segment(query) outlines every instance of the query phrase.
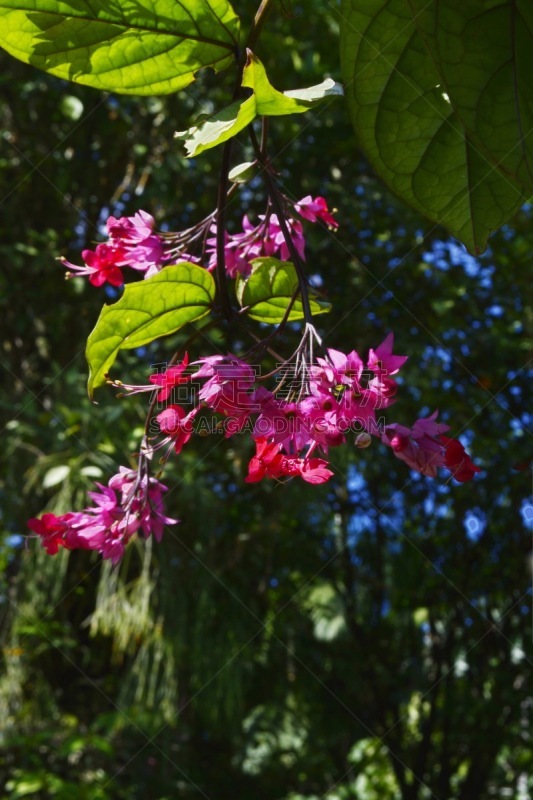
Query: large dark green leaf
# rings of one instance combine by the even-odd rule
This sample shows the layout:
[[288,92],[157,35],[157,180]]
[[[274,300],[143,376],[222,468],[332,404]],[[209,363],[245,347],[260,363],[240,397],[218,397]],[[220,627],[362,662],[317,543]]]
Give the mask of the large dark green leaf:
[[234,56],[239,29],[239,20],[227,0],[107,0],[0,0],[0,46],[17,58],[59,77],[104,90],[129,94],[161,94],[173,92],[191,83],[197,70],[208,65],[218,70],[228,66]]
[[425,0],[409,0],[417,28],[422,35],[439,73],[444,88],[455,110],[464,124],[471,140],[498,168],[524,186],[528,192],[533,193],[533,5],[532,0],[502,0],[483,4],[476,0],[439,0],[429,3]]
[[412,14],[405,0],[342,0],[341,57],[348,106],[359,144],[379,176],[405,201],[434,221],[443,225],[472,251],[483,251],[489,235],[506,221],[525,199],[521,189],[487,160],[471,140],[443,88],[436,68],[413,21]]
[[95,388],[105,383],[105,377],[120,350],[141,347],[161,337],[175,332],[185,325],[201,318],[208,313],[215,294],[215,285],[211,274],[199,266],[185,262],[177,265],[165,267],[161,272],[150,278],[127,286],[121,299],[113,305],[104,306],[95,327],[88,338],[86,354],[90,370],[88,389],[91,397]]

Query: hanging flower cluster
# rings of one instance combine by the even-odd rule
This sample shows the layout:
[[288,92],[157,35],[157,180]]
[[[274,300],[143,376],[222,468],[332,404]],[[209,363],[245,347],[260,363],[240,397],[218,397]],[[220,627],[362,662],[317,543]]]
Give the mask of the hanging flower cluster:
[[115,287],[121,286],[124,282],[122,267],[129,267],[141,273],[147,278],[159,271],[172,257],[165,249],[161,235],[154,233],[155,221],[151,215],[144,211],[139,211],[132,217],[124,217],[117,219],[111,215],[107,221],[108,242],[96,245],[95,250],[86,249],[82,251],[82,257],[85,263],[83,267],[74,265],[63,258],[58,259],[69,269],[66,277],[79,276],[86,276],[92,285],[101,286],[106,282]]
[[[58,259],[68,268],[67,277],[87,277],[92,285],[101,286],[107,283],[117,288],[124,284],[123,268],[128,267],[142,274],[143,279],[149,278],[168,264],[183,261],[204,264],[209,271],[217,267],[216,226],[213,213],[193,227],[176,233],[155,232],[155,219],[145,211],[139,211],[134,216],[118,218],[110,216],[106,223],[108,241],[98,244],[94,250],[86,249],[81,253],[85,266],[77,266],[62,258]],[[266,214],[259,215],[259,222],[255,227],[245,214],[242,221],[242,231],[234,234],[225,233],[225,268],[227,276],[234,279],[239,273],[246,277],[250,274],[252,259],[262,256],[277,256],[284,260],[289,258],[289,250],[277,216],[268,209]],[[285,197],[286,206],[291,208],[302,218],[314,223],[321,221],[334,230],[339,225],[328,209],[325,199],[319,196],[313,199],[310,195],[293,204]],[[289,216],[286,221],[292,240],[300,256],[304,259],[305,245],[303,226],[300,221]],[[202,246],[201,253],[188,252]]]
[[[228,277],[235,278],[239,273],[246,278],[252,270],[251,261],[255,258],[266,256],[276,256],[283,260],[290,259],[290,252],[277,215],[274,212],[259,216],[260,223],[255,227],[245,214],[242,221],[243,231],[232,235],[225,233],[225,266]],[[332,229],[338,228],[338,223],[328,209],[325,199],[319,196],[313,199],[310,195],[293,204],[293,208],[300,217],[314,223],[322,221]],[[302,222],[289,217],[285,221],[290,236],[299,256],[305,260],[305,240]],[[211,270],[217,267],[216,236],[207,240],[206,253],[209,257],[207,268]],[[209,229],[216,235],[216,224]]]
[[[434,478],[439,467],[446,469],[460,482],[468,481],[479,471],[458,441],[444,436],[450,426],[436,421],[437,411],[427,418],[417,420],[411,428],[395,423],[388,423],[376,414],[394,404],[398,386],[395,377],[408,357],[393,354],[394,337],[392,333],[375,349],[370,350],[365,362],[355,350],[347,354],[331,348],[324,350],[324,357],[312,357],[312,340],[321,345],[316,332],[309,327],[295,357],[279,366],[275,373],[277,384],[271,391],[263,385],[260,369],[232,354],[203,357],[190,365],[187,354],[181,363],[150,377],[148,384],[137,386],[114,381],[113,385],[128,394],[157,391],[156,401],[167,406],[155,416],[163,438],[156,437],[145,442],[145,452],[151,457],[155,451],[165,448],[164,461],[172,451],[179,454],[199,425],[202,433],[223,431],[227,437],[248,431],[254,439],[257,451],[250,461],[247,482],[256,482],[265,477],[277,478],[298,476],[310,483],[325,483],[333,474],[322,455],[327,455],[328,449],[345,443],[349,434],[354,434],[357,447],[367,447],[375,436],[391,448],[394,454],[418,472]],[[190,385],[190,409],[172,401],[173,389],[184,384]],[[207,409],[217,415],[211,424],[198,415]]]
[[[278,480],[299,477],[311,484],[324,484],[334,475],[326,458],[329,448],[343,445],[351,435],[357,448],[367,448],[375,438],[392,449],[395,456],[423,475],[435,477],[439,467],[448,471],[459,482],[470,481],[478,470],[458,440],[444,436],[450,426],[437,422],[437,410],[430,417],[418,419],[411,428],[397,423],[388,423],[379,414],[394,403],[399,386],[395,378],[408,356],[393,354],[394,337],[392,333],[364,359],[355,350],[345,353],[328,347],[321,356],[313,357],[313,348],[322,345],[314,329],[309,326],[294,357],[275,369],[276,387],[268,390],[263,384],[260,369],[233,354],[205,356],[190,364],[187,353],[181,362],[149,377],[149,383],[138,386],[109,381],[125,395],[150,392],[155,403],[166,405],[155,417],[159,433],[145,438],[141,449],[140,466],[151,461],[155,453],[162,450],[164,463],[173,452],[178,455],[195,433],[224,433],[226,437],[249,432],[255,447],[245,479],[250,484],[269,477]],[[96,505],[79,512],[57,517],[51,513],[30,521],[28,526],[41,537],[47,552],[54,555],[60,547],[94,549],[117,564],[130,537],[137,532],[161,538],[164,525],[178,522],[165,516],[162,499],[166,487],[145,472],[123,468],[104,486],[98,484],[100,491],[88,493]],[[190,409],[173,401],[176,388],[188,390]],[[212,412],[214,416],[207,420],[204,412]]]
[[49,513],[43,515],[41,519],[30,519],[27,524],[30,529],[39,536],[47,552],[53,556],[61,548],[95,550],[115,564],[121,560],[128,542],[135,533],[141,532],[146,538],[152,534],[160,542],[165,524],[173,524],[179,521],[165,516],[162,495],[168,488],[154,478],[148,476],[144,460],[140,459],[138,471],[120,467],[119,472],[110,479],[107,486],[97,483],[99,491],[87,493],[95,505],[78,512],[67,513],[59,516]]
[[[392,332],[364,358],[355,350],[347,353],[324,346],[311,321],[302,266],[306,250],[302,220],[325,223],[331,230],[339,227],[324,198],[308,196],[293,204],[284,196],[274,202],[275,211],[284,214],[282,222],[269,204],[256,226],[244,215],[241,231],[217,240],[216,211],[194,227],[177,233],[156,233],[154,219],[143,210],[131,217],[107,219],[108,241],[81,253],[86,266],[79,267],[63,261],[73,274],[87,276],[93,285],[123,285],[123,267],[130,267],[148,278],[169,264],[183,260],[196,262],[208,270],[224,268],[228,278],[249,277],[254,259],[264,255],[297,262],[305,325],[301,341],[293,355],[265,376],[255,362],[269,347],[261,342],[243,359],[234,355],[206,355],[191,363],[188,356],[151,376],[143,386],[108,380],[123,396],[145,392],[151,393],[150,415],[155,410],[154,420],[148,420],[136,471],[123,467],[107,483],[88,495],[95,504],[82,511],[62,515],[46,514],[27,523],[51,555],[62,547],[95,550],[117,565],[129,540],[136,533],[161,539],[165,525],[178,522],[165,515],[162,497],[166,487],[149,475],[149,466],[157,452],[163,465],[172,454],[179,454],[195,434],[250,435],[254,448],[244,481],[251,484],[268,478],[280,481],[297,477],[310,484],[325,484],[334,474],[327,459],[329,450],[352,440],[358,449],[369,447],[376,438],[417,473],[434,478],[441,467],[459,482],[470,481],[478,470],[458,440],[448,437],[449,426],[437,421],[438,411],[408,427],[385,419],[384,412],[395,402],[399,387],[396,377],[408,358],[393,352],[394,338]],[[224,265],[217,264],[223,248]],[[264,384],[271,377],[273,385]]]

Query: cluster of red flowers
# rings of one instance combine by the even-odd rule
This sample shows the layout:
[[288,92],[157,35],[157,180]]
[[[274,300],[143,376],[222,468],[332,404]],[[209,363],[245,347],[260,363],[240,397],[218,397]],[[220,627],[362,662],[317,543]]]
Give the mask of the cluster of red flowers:
[[[211,427],[212,432],[223,430],[228,437],[247,430],[255,441],[257,450],[250,463],[246,482],[254,482],[266,477],[276,478],[300,476],[309,483],[324,483],[333,475],[326,460],[328,449],[345,443],[348,435],[353,432],[357,446],[366,448],[375,437],[390,447],[397,457],[422,474],[434,477],[439,467],[446,469],[460,482],[469,481],[478,470],[459,441],[445,436],[450,426],[437,422],[437,412],[426,418],[417,420],[411,428],[395,423],[387,423],[376,415],[395,402],[398,385],[394,378],[408,357],[393,354],[394,335],[390,334],[375,350],[371,349],[365,362],[355,350],[347,354],[330,348],[309,364],[300,352],[298,361],[279,366],[277,386],[271,391],[261,384],[260,370],[233,355],[204,357],[190,365],[186,355],[182,362],[150,377],[148,384],[140,386],[126,385],[118,381],[113,384],[129,394],[157,390],[156,401],[168,403],[156,417],[163,438],[145,444],[148,455],[162,448],[179,453],[191,438],[202,410],[209,409],[218,415]],[[172,390],[187,383],[191,386],[190,410],[172,401]]]

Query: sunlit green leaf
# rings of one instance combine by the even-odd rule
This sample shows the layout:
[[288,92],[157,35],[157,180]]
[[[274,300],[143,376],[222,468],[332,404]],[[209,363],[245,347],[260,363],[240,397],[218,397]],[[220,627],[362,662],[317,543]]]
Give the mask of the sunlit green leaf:
[[[251,262],[253,266],[252,274],[245,280],[241,278],[237,278],[236,289],[237,297],[241,305],[246,308],[249,316],[254,319],[266,323],[277,324],[283,320],[293,297],[298,286],[298,277],[293,263],[281,261],[272,257],[256,258]],[[301,299],[296,299],[293,303],[288,317],[290,321],[304,318]],[[311,310],[313,314],[327,313],[331,308],[330,304],[310,298]]]
[[279,116],[304,112],[322,100],[343,94],[342,86],[331,79],[327,79],[320,84],[304,89],[285,92],[280,92],[273,88],[268,79],[264,66],[254,54],[248,51],[248,58],[243,74],[242,86],[253,90],[253,94],[244,101],[236,101],[220,111],[214,113],[188,130],[176,133],[177,138],[184,139],[188,157],[196,156],[203,151],[218,145],[236,135],[254,120],[258,116]]
[[236,101],[220,111],[215,113],[189,129],[175,134],[177,138],[183,139],[188,157],[196,156],[202,152],[224,142],[238,133],[254,120],[256,115],[255,100],[251,96],[244,102]]
[[48,489],[53,487],[63,482],[68,476],[70,472],[70,467],[67,465],[59,465],[48,470],[44,477],[42,482],[43,488]]
[[219,70],[229,65],[235,56],[239,30],[239,20],[227,0],[140,0],[136,3],[125,0],[34,0],[30,3],[19,0],[0,0],[0,46],[19,59],[59,77],[105,90],[129,94],[165,94],[181,89],[193,81],[197,70],[209,66]]
[[9,782],[6,788],[10,791],[10,796],[16,799],[31,795],[42,790],[44,783],[43,777],[39,776],[33,776],[28,773],[23,773],[23,775],[20,779],[14,780]]
[[492,165],[472,142],[443,88],[436,68],[414,24],[411,11],[404,0],[343,0],[342,10],[344,21],[341,31],[341,56],[348,106],[359,144],[379,176],[405,201],[434,221],[443,225],[473,252],[485,249],[488,236],[508,219],[525,199],[522,190]]
[[263,63],[249,50],[247,63],[243,75],[242,86],[253,90],[256,102],[256,115],[268,115],[277,116],[304,112],[317,103],[329,97],[342,95],[343,91],[341,86],[331,79],[327,79],[320,84],[305,89],[282,92],[278,91],[270,84]]
[[161,337],[175,332],[187,324],[203,317],[208,313],[215,294],[215,285],[211,274],[199,266],[189,263],[180,264],[166,267],[159,273],[147,280],[137,282],[126,287],[122,298],[112,305],[104,306],[94,329],[88,338],[86,354],[90,370],[88,389],[91,397],[95,388],[103,384],[106,375],[120,350],[141,347]]
[[331,584],[324,582],[313,587],[305,604],[314,626],[314,636],[319,641],[332,641],[345,634],[347,630],[345,615],[341,597]]
[[231,182],[238,183],[246,183],[257,174],[257,167],[256,162],[244,162],[234,167],[229,173],[228,177]]

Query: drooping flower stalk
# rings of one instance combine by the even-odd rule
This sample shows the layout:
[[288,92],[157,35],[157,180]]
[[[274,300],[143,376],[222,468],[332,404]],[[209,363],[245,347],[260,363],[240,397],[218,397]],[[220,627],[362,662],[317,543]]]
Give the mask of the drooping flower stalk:
[[[399,387],[395,377],[406,362],[407,356],[393,354],[394,338],[391,334],[364,359],[354,350],[348,353],[324,347],[314,327],[307,324],[298,347],[289,359],[278,364],[272,372],[262,375],[259,367],[232,354],[201,357],[198,361],[190,363],[186,353],[182,362],[154,376],[143,387],[114,383],[123,393],[154,392],[154,387],[159,386],[158,400],[168,405],[154,417],[164,438],[148,437],[144,451],[151,456],[162,448],[166,448],[166,459],[171,451],[179,453],[195,434],[195,426],[200,410],[214,413],[211,427],[203,432],[219,433],[222,425],[226,437],[248,432],[256,442],[257,451],[251,462],[247,482],[255,482],[264,477],[299,476],[309,482],[318,483],[328,480],[332,474],[325,460],[316,456],[317,451],[327,456],[329,448],[343,445],[351,433],[358,448],[365,449],[373,439],[378,439],[391,448],[397,457],[422,474],[434,477],[439,467],[448,469],[459,482],[469,480],[478,471],[460,443],[443,435],[450,427],[436,421],[437,413],[416,422],[412,428],[385,420],[383,413],[396,402]],[[173,401],[173,388],[187,383],[194,388],[188,408]],[[272,389],[265,386],[265,379],[275,379]],[[324,355],[315,355],[315,345]]]
[[[228,319],[232,314],[226,278],[249,277],[255,258],[269,256],[292,261],[299,281],[279,327],[255,345],[243,359],[232,354],[203,356],[191,363],[186,351],[181,361],[176,353],[166,368],[149,376],[147,384],[135,385],[109,379],[121,396],[150,392],[150,407],[136,471],[122,466],[116,475],[88,495],[95,505],[59,516],[47,514],[28,523],[51,555],[61,548],[96,550],[117,565],[135,533],[160,539],[165,525],[178,522],[165,515],[162,498],[166,487],[148,473],[156,453],[163,465],[172,454],[179,455],[202,425],[202,434],[250,434],[255,448],[244,481],[251,484],[267,478],[279,481],[298,477],[310,484],[324,484],[334,475],[326,459],[329,449],[343,445],[352,435],[355,446],[362,451],[378,438],[396,457],[421,474],[432,477],[443,467],[459,482],[470,481],[478,471],[460,442],[445,435],[450,426],[437,421],[437,412],[408,426],[386,420],[383,413],[396,402],[399,386],[395,377],[408,359],[395,353],[392,333],[364,359],[355,349],[347,353],[324,346],[313,324],[305,267],[305,242],[303,222],[322,223],[333,231],[339,226],[323,197],[309,195],[293,203],[279,189],[265,152],[265,125],[260,146],[251,127],[250,136],[267,185],[267,206],[255,225],[246,214],[242,220],[242,230],[230,234],[225,226],[230,145],[225,146],[217,209],[192,227],[176,232],[156,232],[154,218],[142,210],[133,216],[107,219],[108,241],[81,253],[86,266],[79,267],[62,260],[73,274],[87,276],[93,285],[123,285],[123,269],[130,268],[147,279],[171,263],[188,260],[215,271],[223,308]],[[300,342],[288,360],[280,358],[274,369],[264,375],[253,357],[272,352],[271,341],[282,332],[298,294],[303,308],[304,326]]]
[[54,556],[61,547],[69,550],[78,549],[95,550],[115,565],[120,561],[131,538],[138,532],[146,538],[152,534],[160,542],[165,526],[179,522],[165,515],[163,497],[167,487],[148,474],[148,466],[145,458],[141,455],[137,471],[121,466],[118,472],[109,479],[107,486],[96,482],[99,490],[87,493],[94,504],[79,512],[70,512],[62,515],[44,514],[41,519],[30,519],[27,526],[41,538],[42,543],[48,553]]

